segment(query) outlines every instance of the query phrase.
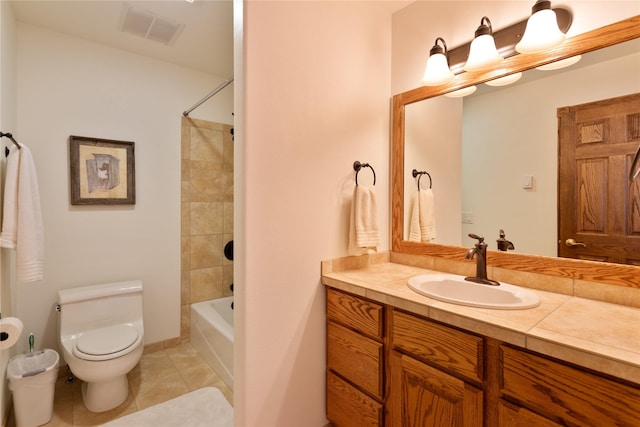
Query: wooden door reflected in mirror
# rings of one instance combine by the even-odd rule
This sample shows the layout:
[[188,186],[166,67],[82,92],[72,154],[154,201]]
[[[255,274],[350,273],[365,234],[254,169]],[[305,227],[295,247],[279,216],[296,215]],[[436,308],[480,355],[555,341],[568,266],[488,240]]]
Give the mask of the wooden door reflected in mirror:
[[629,182],[628,176],[634,154],[640,142],[640,93],[558,109],[559,131],[559,189],[558,220],[559,224],[558,255],[562,257],[626,264],[640,265],[640,185],[637,181]]

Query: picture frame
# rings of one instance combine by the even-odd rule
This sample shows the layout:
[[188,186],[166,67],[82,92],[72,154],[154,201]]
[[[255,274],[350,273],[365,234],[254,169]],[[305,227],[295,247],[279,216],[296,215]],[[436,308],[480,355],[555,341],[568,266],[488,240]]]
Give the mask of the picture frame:
[[121,141],[70,135],[69,140],[70,162],[70,201],[72,205],[130,205],[135,204],[135,143],[130,141]]

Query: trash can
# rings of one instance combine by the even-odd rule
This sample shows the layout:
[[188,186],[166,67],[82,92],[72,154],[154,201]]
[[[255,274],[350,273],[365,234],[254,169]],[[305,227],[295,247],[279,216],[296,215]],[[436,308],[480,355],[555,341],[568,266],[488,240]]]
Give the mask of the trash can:
[[55,384],[57,378],[59,357],[58,353],[50,348],[40,351],[17,355],[10,359],[7,369],[7,375],[9,379],[9,389],[13,392],[14,410],[17,427],[36,427],[47,423],[52,419]]

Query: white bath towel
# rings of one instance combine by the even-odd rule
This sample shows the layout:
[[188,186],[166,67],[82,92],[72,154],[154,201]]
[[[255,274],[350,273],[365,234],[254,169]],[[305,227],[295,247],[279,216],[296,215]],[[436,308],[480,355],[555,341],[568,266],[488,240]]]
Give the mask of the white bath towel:
[[355,185],[351,208],[349,235],[349,255],[360,255],[377,251],[380,239],[380,234],[377,216],[377,206],[375,190],[374,186]]
[[43,279],[44,247],[43,226],[37,177],[34,162],[29,148],[20,143],[22,148],[18,149],[15,145],[11,147],[7,162],[7,168],[5,182],[2,231],[0,235],[0,247],[16,249],[16,266],[18,279],[23,282],[31,282]]
[[434,197],[431,189],[420,190],[415,193],[412,199],[411,211],[409,229],[409,241],[422,242],[428,242],[436,238],[435,216]]

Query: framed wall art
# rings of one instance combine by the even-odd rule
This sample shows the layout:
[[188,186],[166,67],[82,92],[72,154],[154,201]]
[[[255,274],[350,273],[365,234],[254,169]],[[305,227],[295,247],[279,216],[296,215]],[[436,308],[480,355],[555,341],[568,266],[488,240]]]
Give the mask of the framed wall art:
[[134,142],[111,140],[71,135],[69,140],[70,152],[70,167],[71,205],[102,205],[135,204],[135,179]]

